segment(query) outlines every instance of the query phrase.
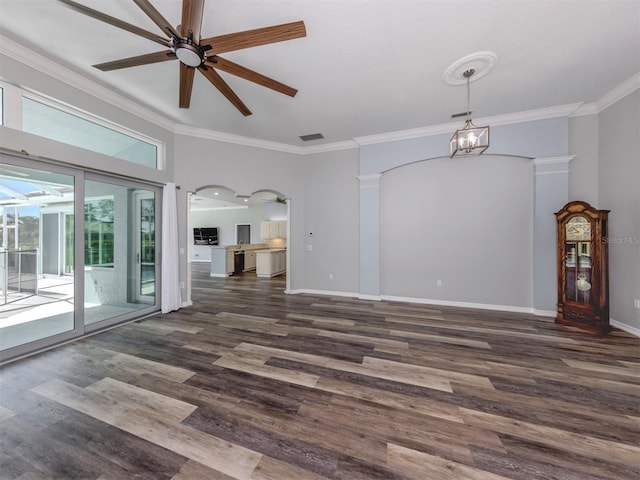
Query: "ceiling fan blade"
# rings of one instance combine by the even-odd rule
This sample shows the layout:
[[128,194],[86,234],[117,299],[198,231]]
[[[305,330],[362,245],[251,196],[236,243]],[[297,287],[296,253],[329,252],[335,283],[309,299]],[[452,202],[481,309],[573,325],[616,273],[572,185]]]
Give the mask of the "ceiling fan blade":
[[297,94],[297,90],[293,88],[266,76],[218,56],[215,56],[213,59],[209,59],[205,62],[213,67],[234,75],[284,94],[293,97]]
[[176,59],[175,52],[168,50],[164,51],[141,55],[99,64],[93,66],[103,71],[108,71],[131,67],[162,62],[170,60]]
[[147,0],[133,0],[155,24],[168,36],[174,38],[180,38],[179,34],[154,6]]
[[180,62],[180,72],[179,95],[179,108],[189,108],[190,104],[195,72],[195,68],[186,65]]
[[143,37],[167,47],[169,46],[169,42],[165,39],[155,34],[111,16],[82,5],[70,0],[58,0],[59,2],[72,9],[78,12],[94,18],[101,21],[117,27]]
[[200,66],[198,69],[226,98],[245,116],[251,115],[251,112],[224,80],[213,68]]
[[298,21],[290,23],[222,35],[217,36],[201,40],[200,46],[209,46],[212,48],[206,52],[212,55],[252,47],[284,41],[307,36],[304,21]]
[[182,13],[182,19],[180,27],[182,37],[188,37],[190,32],[192,32],[192,39],[197,45],[200,41],[200,36],[203,13],[204,0],[183,0]]

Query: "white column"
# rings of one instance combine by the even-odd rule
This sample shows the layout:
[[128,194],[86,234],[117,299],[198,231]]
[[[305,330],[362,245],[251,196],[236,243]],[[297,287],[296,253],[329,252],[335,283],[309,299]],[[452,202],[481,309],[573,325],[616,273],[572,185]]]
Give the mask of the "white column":
[[557,275],[556,252],[556,219],[554,214],[564,206],[569,200],[569,162],[575,157],[571,155],[545,158],[537,158],[533,160],[534,168],[534,197],[533,282],[533,302],[534,310],[542,314],[555,312],[557,308]]
[[359,262],[360,284],[359,288],[360,298],[375,299],[380,299],[380,180],[381,174],[376,174],[359,175],[360,187],[360,255]]

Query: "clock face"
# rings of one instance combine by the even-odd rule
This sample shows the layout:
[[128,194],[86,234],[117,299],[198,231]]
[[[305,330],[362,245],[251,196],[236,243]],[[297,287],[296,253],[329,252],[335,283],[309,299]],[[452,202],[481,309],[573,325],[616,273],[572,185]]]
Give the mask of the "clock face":
[[566,239],[569,241],[591,241],[591,224],[585,217],[577,216],[570,219],[566,226]]
[[579,225],[570,225],[567,232],[571,237],[583,237],[585,233],[585,230],[583,226]]

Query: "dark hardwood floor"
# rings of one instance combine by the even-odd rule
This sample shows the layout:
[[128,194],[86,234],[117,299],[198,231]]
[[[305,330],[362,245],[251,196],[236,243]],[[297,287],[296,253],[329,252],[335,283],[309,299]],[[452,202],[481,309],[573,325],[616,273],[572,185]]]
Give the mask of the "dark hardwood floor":
[[218,280],[194,263],[194,306],[166,315],[152,317],[4,366],[0,373],[0,479],[172,479],[176,480],[435,479],[640,479],[640,339],[617,330],[603,338],[554,324],[552,320],[528,315],[305,295],[284,295],[284,278],[261,279],[248,275]]

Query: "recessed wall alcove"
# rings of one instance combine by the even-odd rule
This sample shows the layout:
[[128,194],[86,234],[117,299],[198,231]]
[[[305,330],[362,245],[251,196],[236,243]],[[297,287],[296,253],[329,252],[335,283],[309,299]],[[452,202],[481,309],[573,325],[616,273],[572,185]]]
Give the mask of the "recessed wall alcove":
[[446,154],[448,136],[436,135],[362,147],[360,158],[360,293],[361,298],[395,300],[553,315],[556,303],[555,280],[555,222],[553,214],[568,201],[568,164],[573,157],[568,154],[568,118],[553,119],[499,126],[492,131],[492,152],[472,157],[450,158]]
[[532,280],[533,184],[532,165],[524,158],[489,155],[456,159],[440,158],[411,163],[385,172],[380,179],[380,193],[381,295],[389,297],[439,299],[445,301],[464,301],[477,304],[499,305],[523,307],[531,304]]

